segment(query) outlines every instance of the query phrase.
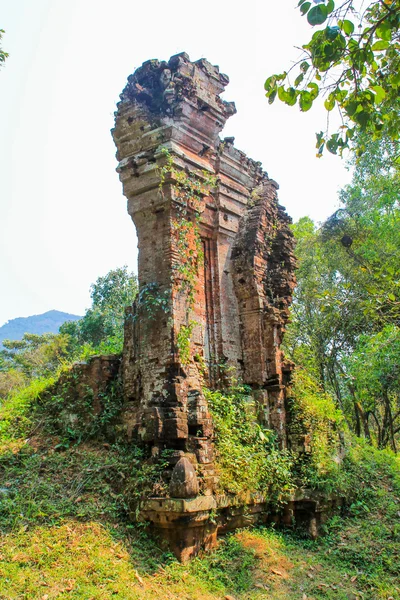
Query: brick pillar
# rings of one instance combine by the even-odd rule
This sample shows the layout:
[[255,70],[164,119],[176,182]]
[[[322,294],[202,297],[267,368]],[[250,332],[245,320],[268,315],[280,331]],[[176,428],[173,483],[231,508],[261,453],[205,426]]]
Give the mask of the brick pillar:
[[176,460],[185,453],[205,467],[212,464],[212,423],[202,391],[204,361],[209,359],[209,348],[215,343],[210,337],[210,314],[214,303],[209,291],[210,251],[206,251],[207,265],[204,261],[204,249],[212,243],[210,207],[216,203],[212,196],[215,157],[219,143],[218,135],[229,115],[235,112],[234,106],[218,98],[229,80],[205,60],[191,63],[185,53],[171,58],[169,62],[148,61],[129,78],[118,107],[113,135],[117,147],[118,169],[129,211],[137,230],[139,250],[139,298],[127,313],[123,365],[124,390],[126,399],[125,422],[128,434],[138,436],[158,449],[165,447],[176,450]]

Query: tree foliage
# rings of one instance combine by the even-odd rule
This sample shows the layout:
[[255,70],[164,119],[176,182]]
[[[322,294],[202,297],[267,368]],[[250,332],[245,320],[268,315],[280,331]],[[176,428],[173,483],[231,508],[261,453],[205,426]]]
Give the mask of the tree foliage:
[[377,442],[379,447],[391,446],[393,450],[397,452],[396,438],[400,430],[400,328],[389,324],[376,334],[360,336],[354,350],[345,360],[346,381],[360,405],[360,412],[363,422],[365,437],[371,439],[370,422],[374,428]]
[[302,218],[294,227],[300,264],[298,272],[298,285],[292,312],[292,320],[286,339],[287,349],[293,359],[310,373],[326,391],[334,395],[350,427],[359,435],[364,435],[381,446],[390,445],[395,450],[400,426],[400,374],[396,365],[400,364],[400,347],[398,342],[400,334],[400,184],[398,171],[387,166],[388,151],[384,140],[366,142],[366,151],[356,165],[352,183],[341,192],[342,206],[318,229],[309,218]]
[[0,68],[2,67],[7,57],[9,56],[8,53],[3,50],[1,44],[2,39],[5,32],[3,29],[0,29]]
[[80,320],[67,322],[62,325],[58,334],[25,334],[21,340],[3,340],[4,349],[0,351],[0,398],[4,398],[14,390],[24,387],[33,380],[57,375],[62,367],[97,353],[117,353],[122,350],[124,314],[126,306],[133,303],[137,293],[137,277],[124,266],[110,271],[104,277],[99,277],[91,287],[92,305]]
[[[336,107],[343,123],[338,132],[328,135],[329,117],[326,130],[317,134],[317,156],[321,156],[325,147],[334,155],[351,145],[356,131],[367,131],[375,138],[380,138],[383,133],[394,140],[398,139],[400,120],[399,106],[400,72],[400,0],[374,0],[367,3],[354,0],[343,0],[339,3],[332,0],[299,0],[298,6],[301,13],[312,27],[316,29],[310,40],[302,46],[303,53],[300,59],[287,71],[269,76],[265,83],[266,96],[271,104],[277,98],[290,106],[298,104],[302,112],[309,111],[320,94],[325,98],[324,105],[328,113]],[[356,148],[360,151],[364,148],[357,144]]]
[[68,358],[68,339],[66,335],[48,333],[42,335],[25,333],[22,340],[4,340],[3,344],[4,348],[0,353],[0,375],[7,373],[9,379],[10,373],[20,373],[21,377],[16,381],[28,381],[35,378],[47,377],[56,372]]
[[92,306],[86,312],[83,318],[77,321],[64,323],[59,331],[70,336],[71,347],[74,351],[79,353],[81,348],[86,344],[89,348],[96,349],[100,352],[120,352],[122,349],[125,308],[133,303],[138,291],[137,277],[124,266],[111,270],[104,276],[98,278],[95,283],[91,285],[90,291]]

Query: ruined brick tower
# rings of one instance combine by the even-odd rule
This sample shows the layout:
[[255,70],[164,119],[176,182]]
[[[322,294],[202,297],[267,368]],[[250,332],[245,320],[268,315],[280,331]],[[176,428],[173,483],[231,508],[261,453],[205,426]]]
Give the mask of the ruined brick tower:
[[[149,443],[155,456],[164,448],[172,450],[171,498],[147,503],[143,510],[148,519],[164,530],[181,558],[195,551],[207,536],[199,528],[206,510],[219,506],[214,496],[215,476],[213,466],[213,425],[201,388],[222,386],[230,373],[252,387],[261,420],[277,432],[282,447],[286,447],[285,408],[285,390],[290,368],[285,362],[280,347],[295,281],[294,272],[293,238],[288,226],[291,221],[277,201],[277,185],[262,169],[260,165],[235,148],[233,138],[218,138],[228,117],[236,112],[234,104],[223,101],[219,96],[229,79],[204,59],[192,63],[184,52],[165,62],[147,61],[130,77],[119,102],[113,136],[117,149],[118,169],[131,216],[136,227],[139,246],[139,297],[127,314],[122,368],[125,402],[123,419],[128,435]],[[191,514],[193,532],[177,533],[180,517]],[[202,485],[199,490],[197,477],[200,473]]]

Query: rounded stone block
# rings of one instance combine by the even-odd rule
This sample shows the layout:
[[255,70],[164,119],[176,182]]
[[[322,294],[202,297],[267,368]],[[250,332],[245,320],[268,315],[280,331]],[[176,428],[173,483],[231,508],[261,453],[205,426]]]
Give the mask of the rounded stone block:
[[194,467],[188,459],[183,457],[178,461],[173,470],[169,487],[169,491],[172,498],[192,498],[197,496],[199,492],[199,487],[196,473]]

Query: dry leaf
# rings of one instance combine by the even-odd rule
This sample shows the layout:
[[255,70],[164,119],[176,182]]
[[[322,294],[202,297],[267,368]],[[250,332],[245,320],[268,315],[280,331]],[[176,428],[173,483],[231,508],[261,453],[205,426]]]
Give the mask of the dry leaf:
[[352,583],[356,581],[357,577],[357,575],[356,575],[352,577],[350,581],[352,582]]
[[256,583],[254,586],[254,587],[259,589],[268,590],[270,589],[269,586],[266,585],[262,583]]
[[282,576],[282,573],[280,571],[273,569],[271,569],[271,572],[276,575],[281,576]]
[[144,581],[143,580],[140,576],[136,570],[135,572],[135,576],[141,585],[144,585]]
[[313,577],[315,576],[311,573],[307,573],[307,576],[311,579],[315,578]]
[[235,598],[233,596],[229,595],[225,595],[225,600],[235,600]]

